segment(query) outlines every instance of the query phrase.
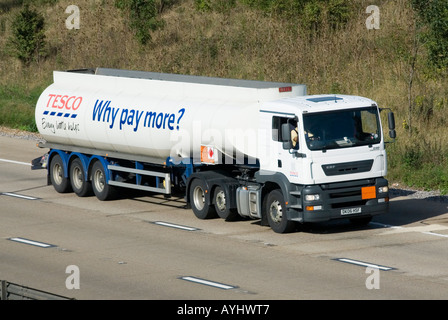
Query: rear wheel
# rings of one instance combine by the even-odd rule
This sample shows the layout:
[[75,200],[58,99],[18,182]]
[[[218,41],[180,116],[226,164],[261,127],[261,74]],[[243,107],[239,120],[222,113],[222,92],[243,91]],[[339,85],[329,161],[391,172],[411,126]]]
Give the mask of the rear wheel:
[[99,200],[103,201],[112,199],[115,196],[116,192],[115,188],[107,183],[106,178],[105,170],[103,166],[100,161],[96,161],[93,166],[91,175],[92,187],[94,193]]
[[229,203],[226,199],[226,195],[224,189],[219,186],[215,188],[214,195],[214,206],[217,213],[219,217],[226,220],[227,221],[231,221],[236,219],[238,215],[237,211],[229,208]]
[[212,218],[216,216],[216,212],[213,206],[210,205],[210,194],[207,189],[204,181],[200,179],[194,179],[190,186],[189,192],[191,207],[196,217],[200,219],[207,219]]
[[287,220],[286,209],[286,205],[282,194],[280,190],[272,190],[268,195],[266,203],[265,212],[269,225],[275,233],[288,233],[294,231],[295,227],[295,222]]
[[80,197],[84,197],[91,194],[92,189],[90,181],[85,180],[86,175],[81,161],[78,157],[71,162],[70,168],[70,180],[73,191]]
[[71,191],[71,187],[69,179],[65,177],[62,158],[57,154],[51,159],[49,171],[50,176],[50,180],[55,190],[60,193],[66,193]]

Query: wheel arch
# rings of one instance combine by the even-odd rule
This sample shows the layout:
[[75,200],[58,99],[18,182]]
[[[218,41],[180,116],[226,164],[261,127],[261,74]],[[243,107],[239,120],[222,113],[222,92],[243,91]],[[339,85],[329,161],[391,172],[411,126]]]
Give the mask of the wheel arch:
[[[300,190],[300,186],[291,184],[285,175],[278,172],[270,174],[262,174],[256,173],[256,178],[258,182],[263,184],[262,199],[263,197],[263,207],[268,195],[270,192],[276,189],[280,190],[284,199],[287,211],[288,220],[301,221],[302,217],[301,211],[292,207],[292,205],[297,205],[301,200],[292,195],[290,191]],[[267,223],[264,213],[265,210],[262,210],[262,222],[263,224]]]
[[81,162],[85,176],[85,180],[88,181],[90,180],[89,169],[89,157],[81,153],[75,152],[74,152],[69,155],[67,167],[69,170],[72,163],[75,159],[79,159]]
[[89,158],[87,163],[86,164],[86,172],[87,172],[86,176],[88,176],[88,179],[91,179],[92,174],[92,170],[95,163],[99,161],[102,165],[104,169],[106,181],[109,181],[110,179],[110,169],[109,171],[108,166],[110,163],[108,160],[103,157],[95,155],[94,155]]
[[[62,161],[63,168],[64,174],[64,178],[69,178],[69,154],[61,150],[56,149],[52,149],[49,153],[48,160],[48,164],[50,164],[51,164],[51,162],[56,155],[59,155]],[[50,165],[48,166],[48,170],[50,170],[51,169]]]

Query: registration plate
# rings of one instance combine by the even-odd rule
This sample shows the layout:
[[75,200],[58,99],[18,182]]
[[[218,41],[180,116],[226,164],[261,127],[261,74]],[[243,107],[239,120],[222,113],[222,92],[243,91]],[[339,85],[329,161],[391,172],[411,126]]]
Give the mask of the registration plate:
[[361,213],[361,207],[356,207],[358,208],[353,208],[341,209],[341,215],[347,215]]

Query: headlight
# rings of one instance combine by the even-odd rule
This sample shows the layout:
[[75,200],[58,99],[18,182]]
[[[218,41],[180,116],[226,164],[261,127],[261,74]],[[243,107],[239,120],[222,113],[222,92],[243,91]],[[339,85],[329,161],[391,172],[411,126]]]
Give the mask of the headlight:
[[379,194],[383,193],[387,193],[388,191],[388,186],[381,186],[383,187],[378,187],[378,192]]
[[310,195],[305,195],[305,200],[308,201],[315,201],[320,199],[320,198],[319,194],[308,194]]

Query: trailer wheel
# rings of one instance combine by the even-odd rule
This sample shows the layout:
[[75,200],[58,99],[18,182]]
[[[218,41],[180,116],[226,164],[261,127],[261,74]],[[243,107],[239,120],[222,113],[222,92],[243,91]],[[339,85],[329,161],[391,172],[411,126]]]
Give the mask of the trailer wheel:
[[71,191],[71,187],[70,182],[68,178],[64,177],[64,171],[62,158],[57,154],[51,159],[49,171],[50,177],[51,182],[55,190],[59,193],[66,193]]
[[224,189],[219,186],[215,188],[214,195],[214,206],[217,213],[219,217],[226,220],[227,221],[232,221],[236,219],[238,215],[238,214],[234,209],[230,209],[229,207],[229,203],[226,199],[226,195]]
[[194,179],[191,184],[189,190],[191,207],[196,217],[200,219],[208,219],[212,218],[216,216],[216,212],[213,206],[210,205],[210,195],[203,180],[199,179]]
[[70,178],[71,186],[76,195],[83,197],[87,196],[91,194],[92,189],[90,181],[86,181],[85,177],[86,177],[84,169],[81,161],[78,157],[71,162],[70,168]]
[[106,178],[105,170],[103,166],[100,161],[96,161],[92,168],[91,174],[92,188],[97,198],[102,201],[108,200],[112,199],[115,195],[115,188],[107,183]]
[[295,228],[295,222],[287,220],[286,211],[286,206],[283,195],[280,190],[274,190],[269,193],[267,198],[265,212],[269,225],[274,232],[279,233],[287,233],[292,232]]

